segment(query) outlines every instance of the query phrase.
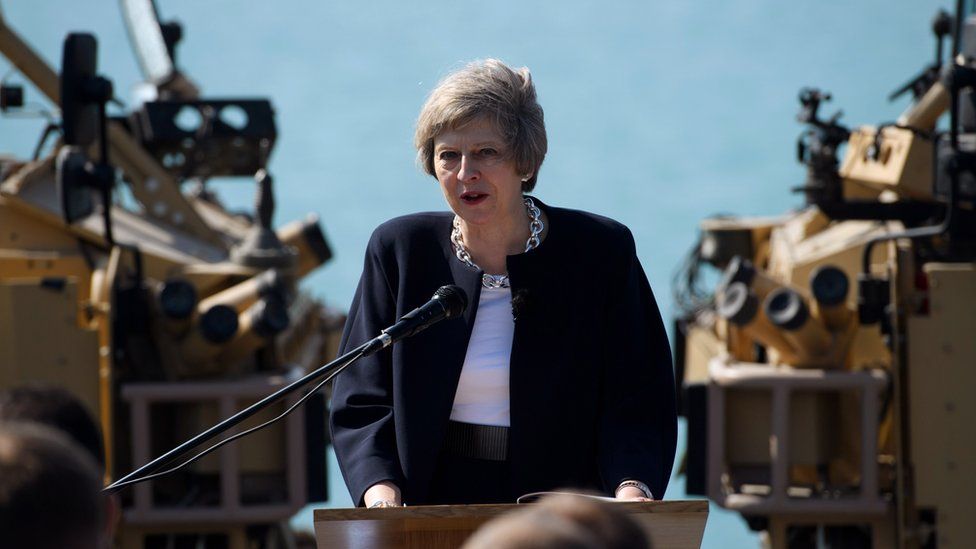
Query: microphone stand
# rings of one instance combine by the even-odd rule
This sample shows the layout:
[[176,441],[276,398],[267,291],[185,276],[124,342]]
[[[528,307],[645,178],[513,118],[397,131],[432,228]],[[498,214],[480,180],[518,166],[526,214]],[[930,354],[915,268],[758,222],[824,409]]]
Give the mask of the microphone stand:
[[185,453],[205,441],[232,428],[284,397],[325,376],[330,379],[357,360],[372,353],[381,348],[374,339],[365,343],[271,394],[206,430],[112,483],[102,490],[107,494],[114,493],[135,482],[128,482],[134,479],[154,473],[171,460]]

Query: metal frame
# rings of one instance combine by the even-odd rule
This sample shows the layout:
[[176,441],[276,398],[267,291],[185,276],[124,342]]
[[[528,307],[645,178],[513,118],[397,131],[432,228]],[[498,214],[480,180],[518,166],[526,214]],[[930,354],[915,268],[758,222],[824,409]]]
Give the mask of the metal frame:
[[[175,508],[153,506],[152,501],[152,480],[133,486],[133,506],[125,510],[126,523],[133,525],[188,523],[222,523],[271,522],[288,519],[304,506],[307,500],[304,440],[304,415],[299,410],[285,418],[286,455],[291,462],[285,464],[288,496],[286,503],[274,505],[243,505],[240,501],[240,461],[237,446],[231,443],[219,450],[220,505],[212,507]],[[175,402],[217,403],[220,416],[229,417],[239,410],[238,401],[263,397],[272,392],[301,377],[301,371],[294,369],[286,376],[267,376],[234,381],[211,381],[130,383],[123,386],[120,397],[131,405],[132,429],[132,455],[134,463],[147,463],[151,458],[150,441],[153,430],[150,418],[150,407],[152,403]],[[285,407],[292,405],[301,395],[295,395],[283,400]]]
[[[708,497],[721,506],[748,515],[796,515],[849,513],[868,516],[884,514],[890,505],[878,494],[878,469],[876,460],[878,423],[878,396],[889,380],[879,371],[852,372],[785,368],[758,364],[734,362],[729,357],[716,357],[709,362],[710,380],[708,391]],[[861,407],[861,434],[875,434],[861,437],[861,483],[859,496],[847,500],[789,498],[789,415],[794,391],[859,392]],[[727,391],[743,389],[766,390],[772,394],[770,446],[771,491],[768,496],[726,492],[722,484],[726,463],[725,433],[726,427],[724,414]]]

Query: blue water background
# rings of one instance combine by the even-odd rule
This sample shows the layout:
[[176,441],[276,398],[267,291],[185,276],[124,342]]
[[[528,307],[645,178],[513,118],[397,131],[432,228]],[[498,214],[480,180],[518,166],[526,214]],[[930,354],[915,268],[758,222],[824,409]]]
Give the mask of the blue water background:
[[[305,287],[334,306],[347,307],[361,270],[362,252],[372,229],[385,219],[408,212],[444,208],[435,183],[416,168],[411,142],[415,115],[426,94],[442,75],[474,58],[495,57],[532,70],[546,114],[550,147],[536,193],[550,204],[589,210],[618,219],[633,230],[641,259],[666,318],[671,316],[670,275],[695,238],[698,220],[713,213],[774,214],[799,205],[801,199],[787,190],[803,181],[804,171],[795,161],[797,90],[811,84],[830,90],[836,99],[824,111],[844,110],[849,125],[893,121],[908,102],[887,103],[884,97],[934,57],[930,18],[945,1],[824,0],[812,2],[772,0],[619,2],[493,1],[324,1],[157,0],[163,16],[184,23],[185,39],[178,51],[179,63],[209,96],[270,96],[275,104],[280,137],[270,166],[277,183],[277,222],[284,223],[314,211],[320,215],[336,258],[306,280]],[[99,70],[114,80],[118,96],[127,102],[140,75],[115,2],[107,0],[2,0],[3,17],[56,68],[66,31],[95,31],[100,41]],[[758,541],[738,516],[712,506],[703,548],[758,547]],[[28,155],[43,125],[38,120],[0,119],[0,151]],[[215,183],[230,205],[244,208],[252,203],[253,186],[247,179]],[[352,505],[332,457],[330,507]],[[675,477],[666,497],[684,499],[684,479]],[[294,519],[299,527],[312,528],[308,508]],[[46,104],[39,92],[28,88],[28,100]]]

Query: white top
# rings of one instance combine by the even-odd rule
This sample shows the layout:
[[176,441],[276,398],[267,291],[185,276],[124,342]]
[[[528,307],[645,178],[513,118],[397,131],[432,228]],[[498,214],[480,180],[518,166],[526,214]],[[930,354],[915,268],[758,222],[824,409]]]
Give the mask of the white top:
[[482,288],[473,328],[459,380],[450,419],[456,421],[475,424],[499,426],[510,426],[509,378],[511,352],[514,333],[514,322],[511,305],[511,290],[507,288]]

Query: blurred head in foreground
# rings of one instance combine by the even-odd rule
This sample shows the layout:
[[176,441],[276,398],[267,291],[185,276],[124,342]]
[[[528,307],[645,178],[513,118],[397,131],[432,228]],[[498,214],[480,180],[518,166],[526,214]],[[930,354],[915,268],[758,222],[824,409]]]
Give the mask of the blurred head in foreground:
[[64,433],[78,445],[89,452],[100,468],[104,469],[105,459],[100,429],[91,414],[78,398],[64,388],[43,384],[29,384],[0,391],[0,421],[28,421],[35,422],[51,427]]
[[[76,445],[88,453],[90,458],[95,461],[100,480],[105,473],[105,456],[101,431],[95,419],[82,402],[71,392],[61,387],[47,384],[30,384],[7,389],[0,390],[0,428],[7,422],[32,422],[54,429],[65,435]],[[106,539],[112,539],[121,515],[121,506],[117,495],[103,497],[105,518],[104,525]]]
[[3,547],[39,549],[97,549],[104,546],[104,499],[101,494],[101,480],[99,470],[92,458],[60,432],[39,424],[15,422],[0,423],[0,529]]
[[566,494],[544,498],[537,504],[493,520],[475,533],[464,545],[464,549],[651,549],[651,544],[637,523],[613,504],[590,498]]

